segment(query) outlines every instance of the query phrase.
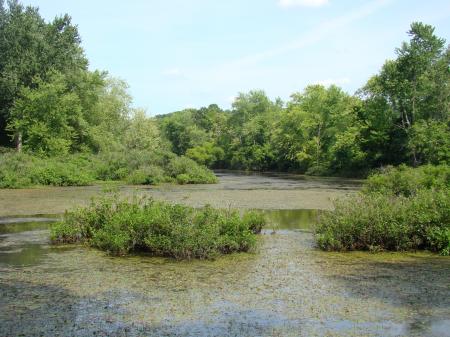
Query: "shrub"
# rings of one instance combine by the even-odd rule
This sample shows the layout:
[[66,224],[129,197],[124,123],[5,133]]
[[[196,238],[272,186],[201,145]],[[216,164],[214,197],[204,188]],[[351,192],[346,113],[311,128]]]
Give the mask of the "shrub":
[[10,153],[1,155],[0,168],[0,188],[20,188],[38,185],[69,186],[76,186],[89,185],[95,178],[86,166],[80,165],[77,161],[73,162],[70,157],[54,158],[41,158],[25,154]]
[[218,210],[208,206],[200,209],[145,199],[134,199],[130,202],[116,198],[104,198],[92,202],[90,206],[66,213],[63,221],[56,224],[52,229],[51,238],[53,243],[62,243],[85,242],[90,245],[106,251],[114,255],[124,255],[131,252],[144,251],[156,256],[167,256],[179,259],[204,258],[213,258],[217,255],[250,250],[256,243],[255,233],[259,233],[264,223],[263,218],[251,213],[240,216],[238,212]]
[[150,166],[146,167],[142,167],[134,171],[126,178],[126,182],[130,184],[137,185],[155,185],[170,180],[164,174],[164,172],[162,168],[155,166]]
[[387,173],[372,176],[364,187],[363,192],[355,196],[336,202],[334,211],[322,214],[316,229],[316,237],[319,248],[326,250],[369,250],[373,251],[384,250],[405,250],[426,249],[448,255],[450,251],[450,190],[448,186],[448,168],[427,166],[416,169],[406,168],[390,169]]
[[437,189],[450,188],[450,168],[446,165],[435,166],[429,165],[425,165],[418,168],[413,168],[402,165],[398,167],[388,167],[381,171],[370,176],[367,180],[363,188],[363,193],[380,193],[401,196],[399,195],[407,196],[414,195],[418,190],[432,188]]
[[188,183],[192,184],[203,183],[216,183],[217,179],[213,172],[208,169],[204,166],[199,165],[193,160],[183,156],[172,158],[167,166],[167,174],[174,178],[180,183]]
[[164,182],[177,182],[181,184],[204,183],[216,183],[217,179],[213,172],[189,159],[184,157],[180,158],[170,152],[158,151],[151,152],[147,151],[132,150],[130,151],[103,153],[97,155],[89,154],[74,154],[61,157],[40,157],[22,153],[7,152],[0,155],[0,188],[20,188],[38,185],[69,186],[79,186],[92,184],[96,180],[124,180],[131,184],[158,184]]

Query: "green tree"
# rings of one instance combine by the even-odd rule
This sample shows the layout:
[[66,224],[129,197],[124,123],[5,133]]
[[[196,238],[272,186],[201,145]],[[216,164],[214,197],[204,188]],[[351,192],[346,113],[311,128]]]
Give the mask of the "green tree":
[[70,17],[66,15],[56,18],[52,23],[46,23],[39,14],[38,9],[33,7],[25,7],[15,0],[10,0],[6,4],[1,0],[0,5],[0,144],[10,144],[11,135],[7,133],[6,126],[16,99],[23,93],[23,88],[33,89],[39,84],[34,81],[46,81],[48,75],[55,71],[63,73],[68,71],[87,70],[87,61],[80,46],[80,40],[76,26],[72,25]]
[[410,42],[404,42],[401,47],[396,50],[397,58],[386,62],[378,75],[374,76],[360,92],[365,101],[366,116],[368,125],[367,144],[371,153],[375,147],[382,148],[381,162],[385,164],[398,163],[409,161],[415,165],[419,164],[419,158],[413,148],[407,146],[413,125],[418,121],[431,119],[446,122],[449,116],[450,104],[450,74],[448,66],[450,58],[448,49],[445,49],[445,41],[435,35],[433,27],[415,21],[408,33],[411,37]]
[[140,150],[155,151],[161,147],[161,142],[160,133],[156,121],[152,118],[148,118],[146,115],[145,110],[141,109],[136,109],[128,127],[125,132],[124,138],[124,142],[127,149]]
[[45,82],[39,79],[34,80],[38,84],[38,88],[34,89],[23,87],[20,94],[20,98],[16,99],[13,107],[10,113],[10,120],[7,130],[23,136],[24,147],[29,150],[41,154],[55,155],[68,153],[73,147],[76,141],[76,130],[75,125],[80,124],[79,120],[82,119],[82,108],[80,100],[76,93],[68,89],[65,77],[59,73],[54,73],[51,77],[49,82]]
[[429,163],[434,165],[443,164],[448,164],[450,161],[450,129],[448,124],[433,120],[426,121],[422,120],[413,125],[408,142],[408,148],[410,152],[415,154],[418,163],[423,164]]

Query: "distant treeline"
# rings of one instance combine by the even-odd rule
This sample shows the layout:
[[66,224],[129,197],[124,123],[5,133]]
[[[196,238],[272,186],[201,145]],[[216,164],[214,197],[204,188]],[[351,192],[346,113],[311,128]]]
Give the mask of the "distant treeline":
[[[262,90],[237,95],[231,110],[222,110],[215,104],[199,109],[189,109],[154,118],[146,116],[145,111],[134,108],[125,82],[110,77],[106,72],[90,71],[77,29],[68,15],[57,17],[51,22],[46,22],[40,15],[37,8],[24,6],[14,0],[5,3],[0,0],[0,146],[20,150],[41,157],[63,156],[79,153],[97,154],[106,153],[172,153],[188,157],[211,168],[296,171],[312,174],[362,175],[374,168],[405,163],[411,165],[448,163],[450,152],[449,114],[450,106],[450,52],[444,39],[435,36],[433,27],[420,23],[413,23],[409,32],[410,40],[397,49],[397,58],[386,62],[378,75],[374,76],[354,95],[349,95],[336,86],[311,85],[301,92],[294,93],[288,102],[270,100]],[[149,169],[138,165],[132,170],[139,170],[139,180],[150,180],[143,176]]]
[[174,153],[185,155],[211,167],[256,170],[292,170],[313,174],[363,175],[370,170],[381,166],[405,164],[411,165],[448,163],[450,156],[449,114],[450,110],[450,51],[444,39],[437,37],[432,26],[414,22],[409,30],[410,42],[405,42],[396,51],[397,59],[386,61],[380,72],[368,80],[367,84],[353,95],[349,95],[336,86],[310,85],[301,92],[292,94],[287,104],[278,99],[272,102],[262,90],[239,94],[232,105],[232,109],[224,111],[214,104],[200,109],[190,109],[159,116],[162,133],[171,142]]

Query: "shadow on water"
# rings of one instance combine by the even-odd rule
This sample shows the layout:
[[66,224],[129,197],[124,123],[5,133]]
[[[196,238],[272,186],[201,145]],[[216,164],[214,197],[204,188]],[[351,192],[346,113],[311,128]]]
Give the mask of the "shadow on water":
[[304,210],[282,211],[263,211],[273,222],[284,228],[273,235],[261,234],[259,251],[254,254],[235,254],[212,261],[181,261],[143,256],[120,258],[110,257],[99,251],[80,246],[66,249],[50,247],[48,243],[49,223],[8,224],[0,226],[0,336],[246,336],[350,336],[450,336],[450,259],[425,253],[413,254],[325,253],[313,249],[314,242],[312,234],[289,229],[309,229],[317,217],[317,211]]
[[[171,318],[166,319],[165,324],[151,324],[144,322],[128,322],[120,318],[130,314],[130,309],[126,306],[132,302],[141,302],[150,303],[161,300],[130,291],[126,293],[114,291],[107,291],[95,297],[80,297],[58,286],[44,285],[27,282],[17,282],[12,285],[0,281],[0,336],[143,336],[222,336],[281,336],[277,331],[287,331],[282,336],[298,336],[300,321],[288,319],[282,316],[261,310],[228,311],[227,315],[220,320],[197,320],[174,323],[170,324]],[[295,331],[292,335],[288,331]]]
[[334,274],[324,270],[329,276],[330,283],[335,283],[342,286],[346,291],[347,295],[363,301],[374,299],[409,312],[402,329],[404,336],[450,336],[450,258],[431,255],[388,253],[373,254],[367,253],[359,253],[337,254],[330,253],[334,265],[341,265],[335,269],[340,271]]

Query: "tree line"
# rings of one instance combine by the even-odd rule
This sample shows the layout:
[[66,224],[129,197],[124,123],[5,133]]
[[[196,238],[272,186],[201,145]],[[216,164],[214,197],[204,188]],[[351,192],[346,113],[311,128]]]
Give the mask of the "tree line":
[[437,37],[432,26],[415,21],[408,32],[410,40],[396,49],[396,58],[385,62],[380,72],[369,79],[367,83],[352,96],[336,86],[309,85],[301,92],[293,93],[288,102],[270,100],[264,92],[259,90],[239,94],[234,101],[231,110],[222,110],[215,104],[199,109],[188,109],[159,117],[162,132],[171,143],[174,151],[211,167],[253,170],[292,170],[312,174],[363,175],[372,169],[380,166],[405,164],[411,165],[448,163],[450,152],[449,114],[450,110],[450,50],[444,39]]
[[188,109],[151,118],[141,109],[133,108],[126,82],[111,77],[106,72],[89,70],[77,28],[68,15],[57,17],[49,23],[41,17],[37,8],[24,6],[16,0],[0,1],[0,146],[14,148],[45,157],[78,153],[112,153],[136,151],[157,152],[169,152],[188,157],[200,164],[213,168],[295,171],[309,174],[364,175],[372,169],[380,166],[405,164],[416,166],[427,163],[436,164],[447,164],[450,156],[450,50],[445,40],[436,36],[433,27],[419,22],[413,23],[408,32],[409,40],[396,49],[396,59],[386,61],[379,73],[369,79],[364,86],[352,95],[335,86],[310,85],[300,92],[293,93],[287,103],[279,99],[271,100],[261,89],[238,94],[230,109],[224,110],[215,104],[198,109]]

